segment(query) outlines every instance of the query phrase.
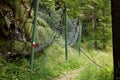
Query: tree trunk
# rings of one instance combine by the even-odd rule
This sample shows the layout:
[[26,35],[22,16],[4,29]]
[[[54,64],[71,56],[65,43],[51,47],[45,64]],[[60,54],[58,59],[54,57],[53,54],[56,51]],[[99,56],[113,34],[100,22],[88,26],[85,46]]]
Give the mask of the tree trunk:
[[[106,49],[105,40],[105,25],[103,25],[102,28],[102,33],[104,37],[103,40],[103,49]],[[103,0],[104,4],[102,13],[104,18],[105,16],[105,1]],[[104,20],[103,23],[105,24]]]
[[105,38],[105,26],[102,26],[102,36],[104,36],[102,40],[103,46],[102,44],[103,49],[106,49]]
[[120,0],[111,0],[112,6],[112,21],[113,25],[112,23],[113,38],[113,53],[114,67],[114,80],[120,80],[120,9],[119,11],[120,5]]
[[94,49],[97,49],[98,47],[96,37],[97,37],[96,34],[97,27],[97,23],[96,19],[97,21],[96,16],[96,4],[94,4],[93,7],[94,7],[93,16],[93,25],[94,37],[94,41],[93,45]]

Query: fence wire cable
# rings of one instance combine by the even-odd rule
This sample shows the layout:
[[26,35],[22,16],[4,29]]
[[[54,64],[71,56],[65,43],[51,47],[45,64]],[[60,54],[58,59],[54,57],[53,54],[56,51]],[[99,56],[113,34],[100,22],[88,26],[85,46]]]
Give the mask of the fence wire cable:
[[85,53],[87,52],[84,52],[81,48],[80,50],[83,54],[85,56],[93,63],[97,66],[97,67],[102,68],[102,66],[95,62],[97,61],[94,60]]

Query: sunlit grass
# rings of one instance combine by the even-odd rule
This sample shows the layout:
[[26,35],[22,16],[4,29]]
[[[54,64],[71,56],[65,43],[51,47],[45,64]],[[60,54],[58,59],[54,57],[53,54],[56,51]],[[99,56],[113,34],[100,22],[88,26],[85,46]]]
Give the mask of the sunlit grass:
[[108,51],[107,52],[105,51],[98,51],[92,50],[91,53],[94,57],[94,62],[95,60],[97,64],[101,66],[101,67],[96,66],[96,65],[91,62],[88,62],[88,60],[82,63],[87,63],[85,67],[84,65],[84,70],[83,71],[79,73],[78,77],[75,78],[75,80],[113,80],[113,65],[112,52]]

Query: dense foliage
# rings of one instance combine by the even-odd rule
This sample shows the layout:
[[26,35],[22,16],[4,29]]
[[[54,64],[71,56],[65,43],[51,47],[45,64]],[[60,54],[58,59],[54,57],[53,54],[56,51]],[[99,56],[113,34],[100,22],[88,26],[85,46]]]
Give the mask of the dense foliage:
[[[70,19],[76,19],[79,15],[82,22],[83,28],[83,32],[82,41],[85,42],[89,40],[89,45],[93,46],[95,48],[99,49],[105,49],[107,45],[112,44],[110,43],[111,41],[111,37],[112,33],[111,28],[111,5],[110,0],[84,0],[86,1],[80,0],[73,0],[75,1],[67,0],[58,0],[60,1],[54,0],[47,0],[47,3],[55,2],[55,10],[57,10],[61,8],[62,9],[64,8],[64,4],[65,2],[67,3],[67,7],[68,15]],[[52,4],[52,8],[50,9],[54,9]],[[51,5],[46,5],[50,8],[49,6]],[[97,46],[95,47],[94,46],[95,44]],[[42,1],[45,2],[46,4],[46,1]]]

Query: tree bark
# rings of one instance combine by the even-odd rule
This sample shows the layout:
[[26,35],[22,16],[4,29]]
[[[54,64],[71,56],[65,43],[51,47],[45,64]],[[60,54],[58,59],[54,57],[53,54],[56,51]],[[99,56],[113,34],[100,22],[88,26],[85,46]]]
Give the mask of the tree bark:
[[97,21],[96,17],[96,4],[93,4],[94,9],[93,14],[93,25],[94,37],[94,41],[93,46],[95,50],[96,48],[97,50],[98,46],[96,38],[98,36],[96,36],[97,24],[97,23],[96,19]]
[[120,9],[119,11],[120,5],[120,0],[111,0],[112,6],[112,21],[113,25],[112,23],[113,38],[113,53],[114,67],[114,80],[120,80]]
[[[106,49],[105,38],[105,25],[103,25],[102,28],[102,33],[104,37],[103,40],[103,49]],[[104,4],[102,12],[103,15],[101,16],[105,17],[105,1],[103,0]],[[104,24],[106,23],[104,22],[103,22]]]

